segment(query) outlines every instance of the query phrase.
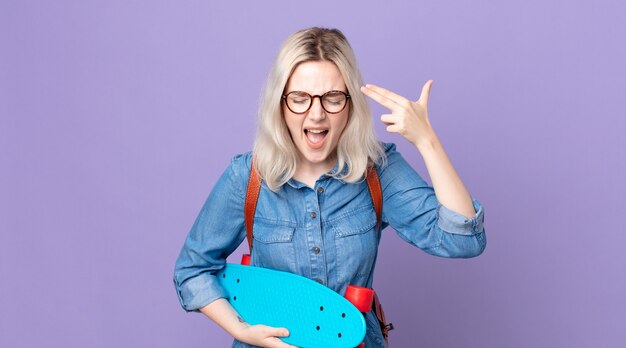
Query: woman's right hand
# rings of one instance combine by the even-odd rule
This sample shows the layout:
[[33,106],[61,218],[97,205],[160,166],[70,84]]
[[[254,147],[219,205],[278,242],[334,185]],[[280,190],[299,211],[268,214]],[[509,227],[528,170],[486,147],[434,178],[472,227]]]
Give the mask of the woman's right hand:
[[276,328],[265,325],[250,325],[239,315],[225,298],[220,298],[199,309],[200,311],[219,325],[232,336],[239,341],[256,346],[268,348],[299,348],[292,345],[286,344],[277,337],[284,337],[289,336],[289,331],[285,328]]
[[264,325],[251,325],[241,329],[236,338],[240,341],[249,344],[262,347],[271,348],[297,348],[296,346],[290,345],[277,338],[289,336],[289,331],[285,328],[276,328]]

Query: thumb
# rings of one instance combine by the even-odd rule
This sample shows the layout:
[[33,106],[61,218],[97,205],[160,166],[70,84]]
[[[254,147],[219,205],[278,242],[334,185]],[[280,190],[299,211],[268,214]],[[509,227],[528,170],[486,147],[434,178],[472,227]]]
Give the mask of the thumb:
[[285,328],[273,328],[270,332],[272,336],[279,337],[285,337],[289,336],[289,331]]
[[433,83],[433,80],[428,80],[424,85],[422,89],[420,97],[418,101],[422,101],[423,103],[427,105],[428,103],[428,99],[430,94],[430,90]]

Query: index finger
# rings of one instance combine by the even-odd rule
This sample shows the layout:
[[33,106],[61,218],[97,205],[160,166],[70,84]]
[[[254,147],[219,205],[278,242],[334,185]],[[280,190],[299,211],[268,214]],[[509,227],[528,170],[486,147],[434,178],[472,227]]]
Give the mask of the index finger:
[[386,97],[365,86],[361,86],[361,90],[364,94],[385,107],[392,111],[398,107],[398,104]]
[[411,101],[389,90],[382,87],[371,84],[366,84],[366,87],[383,96],[391,100],[397,104],[401,105]]

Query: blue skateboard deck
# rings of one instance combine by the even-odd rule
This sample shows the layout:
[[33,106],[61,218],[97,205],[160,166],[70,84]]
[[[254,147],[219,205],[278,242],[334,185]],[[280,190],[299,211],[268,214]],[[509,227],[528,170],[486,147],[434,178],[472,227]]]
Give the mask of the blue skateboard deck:
[[262,324],[274,327],[284,327],[289,330],[290,336],[281,338],[284,342],[303,348],[323,347],[334,348],[354,348],[363,341],[366,330],[366,324],[362,313],[346,299],[327,287],[307,278],[291,273],[229,263],[224,269],[217,273],[219,281],[229,294],[229,302],[248,324]]

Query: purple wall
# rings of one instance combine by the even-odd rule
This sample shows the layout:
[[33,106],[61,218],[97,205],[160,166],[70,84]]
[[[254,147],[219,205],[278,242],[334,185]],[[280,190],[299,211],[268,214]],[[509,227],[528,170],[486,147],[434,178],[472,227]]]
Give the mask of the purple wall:
[[[486,206],[487,251],[475,260],[438,259],[408,246],[389,228],[382,242],[375,285],[395,326],[390,341],[394,347],[619,347],[626,341],[626,253],[624,155],[626,76],[626,7],[622,1],[568,2],[544,1],[501,1],[359,2],[300,2],[150,1],[1,1],[0,10],[0,347],[227,347],[232,339],[202,315],[184,313],[178,304],[171,280],[175,258],[207,194],[233,155],[251,149],[259,91],[280,43],[294,30],[314,25],[340,27],[352,42],[366,81],[384,86],[408,97],[417,98],[426,79],[435,79],[430,101],[432,123],[469,191]],[[387,134],[377,121],[377,131],[382,140],[395,142],[420,173],[427,174],[419,153],[398,136]],[[242,248],[230,259],[237,263]],[[374,106],[376,117],[385,110]]]

